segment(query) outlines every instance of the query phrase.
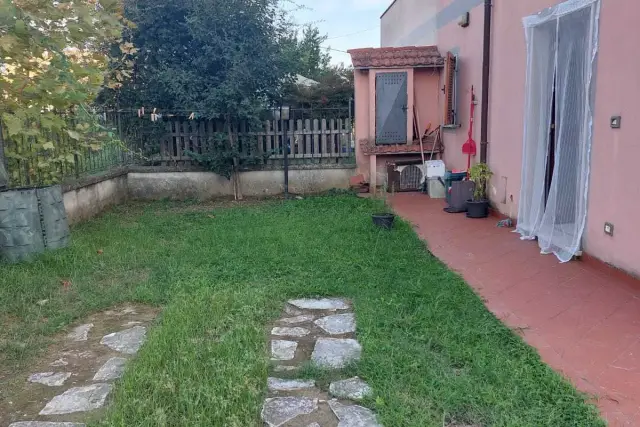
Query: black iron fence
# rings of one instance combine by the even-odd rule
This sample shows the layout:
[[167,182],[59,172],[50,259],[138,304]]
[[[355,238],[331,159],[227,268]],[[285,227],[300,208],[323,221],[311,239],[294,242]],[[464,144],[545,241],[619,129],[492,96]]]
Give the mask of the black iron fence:
[[[100,173],[135,163],[142,159],[138,149],[129,143],[115,140],[111,142],[102,144],[101,148],[77,147],[73,148],[74,144],[65,144],[64,140],[70,137],[65,134],[43,134],[41,138],[28,137],[11,138],[1,129],[4,158],[4,163],[7,173],[9,187],[26,187],[41,186]],[[47,147],[43,147],[43,140],[52,142]]]

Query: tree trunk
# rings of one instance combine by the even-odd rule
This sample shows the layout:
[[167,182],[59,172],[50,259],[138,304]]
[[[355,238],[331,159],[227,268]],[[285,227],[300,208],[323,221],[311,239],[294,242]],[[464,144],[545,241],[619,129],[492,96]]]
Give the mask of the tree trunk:
[[[235,200],[242,200],[243,198],[240,187],[239,182],[239,159],[234,155],[233,161],[232,176],[234,191],[234,196]],[[230,150],[234,150],[235,143],[231,125],[231,121],[229,117],[227,117],[227,127],[229,146]]]

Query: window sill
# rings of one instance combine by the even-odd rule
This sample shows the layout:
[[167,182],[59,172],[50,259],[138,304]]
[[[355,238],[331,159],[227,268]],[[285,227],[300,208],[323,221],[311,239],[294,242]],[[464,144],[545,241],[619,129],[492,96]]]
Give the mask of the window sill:
[[442,128],[445,129],[456,129],[461,128],[461,124],[450,124],[448,125],[443,125]]

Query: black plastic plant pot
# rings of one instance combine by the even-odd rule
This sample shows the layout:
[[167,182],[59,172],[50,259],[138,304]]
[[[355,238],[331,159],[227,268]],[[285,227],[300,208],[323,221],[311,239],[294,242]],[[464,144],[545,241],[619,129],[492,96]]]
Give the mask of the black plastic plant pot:
[[377,214],[372,214],[372,220],[374,225],[381,228],[389,230],[393,227],[394,222],[395,218],[395,215],[390,213],[379,213]]
[[467,212],[466,216],[469,218],[484,218],[488,217],[489,211],[489,204],[488,200],[483,200],[479,201],[467,200]]

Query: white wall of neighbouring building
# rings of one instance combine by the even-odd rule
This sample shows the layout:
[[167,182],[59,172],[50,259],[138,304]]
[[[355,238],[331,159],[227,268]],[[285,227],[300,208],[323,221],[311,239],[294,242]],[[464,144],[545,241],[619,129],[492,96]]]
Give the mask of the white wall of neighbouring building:
[[381,47],[397,47],[415,45],[435,45],[437,40],[436,15],[438,4],[438,0],[395,0],[381,17]]

